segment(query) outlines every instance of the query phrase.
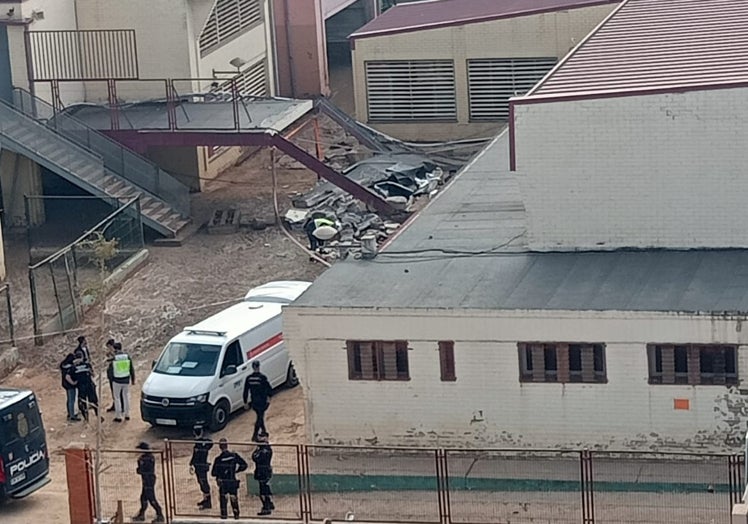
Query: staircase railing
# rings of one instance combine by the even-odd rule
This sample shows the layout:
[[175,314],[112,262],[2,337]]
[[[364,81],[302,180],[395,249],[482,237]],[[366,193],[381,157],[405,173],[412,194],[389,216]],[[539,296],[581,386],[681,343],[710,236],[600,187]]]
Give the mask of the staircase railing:
[[181,214],[189,217],[190,209],[190,200],[189,187],[161,169],[157,165],[72,116],[55,111],[52,105],[17,87],[14,91],[14,107],[30,118],[44,123],[46,127],[84,147],[92,151],[102,158],[105,167],[115,174],[168,203]]

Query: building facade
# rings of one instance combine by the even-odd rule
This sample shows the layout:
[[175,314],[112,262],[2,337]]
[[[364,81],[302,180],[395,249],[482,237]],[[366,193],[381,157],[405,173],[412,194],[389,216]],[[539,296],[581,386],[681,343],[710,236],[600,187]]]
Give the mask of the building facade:
[[529,3],[519,7],[512,2],[472,3],[461,0],[438,0],[397,5],[351,35],[355,105],[357,118],[392,136],[415,141],[444,140],[492,136],[508,121],[509,97],[527,92],[615,8],[616,3],[608,1],[555,0]]
[[379,309],[364,312],[345,308],[289,308],[284,314],[284,330],[307,395],[307,434],[311,442],[329,444],[432,446],[456,447],[565,448],[597,447],[609,449],[668,450],[698,449],[723,450],[739,445],[745,433],[744,409],[748,408],[744,370],[748,368],[748,348],[742,326],[746,315],[729,316],[646,312],[519,311]]
[[[50,102],[56,95],[63,106],[78,103],[107,103],[112,95],[106,82],[107,78],[117,78],[115,97],[122,103],[167,98],[165,79],[174,79],[175,96],[214,90],[230,92],[229,80],[235,79],[240,95],[264,97],[276,95],[276,73],[274,65],[272,15],[269,0],[167,0],[156,2],[141,0],[122,2],[115,0],[27,0],[19,4],[12,17],[18,23],[8,26],[8,34],[13,85],[27,89]],[[236,161],[244,152],[239,148],[200,148],[153,149],[148,155],[165,169],[178,175],[184,180],[194,180],[193,187],[199,189],[205,180],[212,178]],[[58,95],[53,94],[52,80],[58,80]],[[71,52],[53,53],[52,49],[67,49]]]

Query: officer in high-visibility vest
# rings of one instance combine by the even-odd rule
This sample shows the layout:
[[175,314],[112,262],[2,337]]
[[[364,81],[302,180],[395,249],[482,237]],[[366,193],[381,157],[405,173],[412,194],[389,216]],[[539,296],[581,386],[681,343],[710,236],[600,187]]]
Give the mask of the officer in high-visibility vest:
[[324,241],[313,234],[320,227],[325,226],[336,229],[338,229],[336,222],[327,218],[323,215],[316,213],[315,212],[307,221],[304,226],[304,230],[307,235],[310,245],[309,249],[312,251],[316,251],[324,245]]
[[135,385],[135,379],[134,368],[131,358],[123,351],[121,343],[117,342],[114,344],[115,354],[112,364],[113,374],[113,388],[115,407],[115,422],[122,422],[123,416],[125,420],[130,420],[130,402],[129,388],[130,384]]

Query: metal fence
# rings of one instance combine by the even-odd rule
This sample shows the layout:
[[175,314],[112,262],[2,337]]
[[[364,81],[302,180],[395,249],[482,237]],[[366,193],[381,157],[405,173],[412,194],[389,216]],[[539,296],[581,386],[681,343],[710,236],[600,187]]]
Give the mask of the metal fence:
[[[140,509],[141,478],[136,474],[138,457],[144,452],[139,450],[102,450],[100,455],[99,484],[101,515],[102,520],[114,522],[118,519],[113,518],[117,512],[118,503],[122,504],[124,522],[130,522]],[[156,483],[155,492],[157,500],[166,513],[171,501],[166,487],[170,485],[164,450],[152,450],[155,460]],[[156,515],[152,507],[148,506],[146,514],[149,523]]]
[[107,277],[144,246],[143,229],[138,198],[134,199],[112,213],[70,244],[28,268],[33,316],[34,331],[38,343],[42,341],[41,334],[67,330],[78,324],[85,309],[93,303],[108,290]]
[[[574,451],[460,450],[288,445],[273,445],[273,487],[275,508],[271,519],[305,522],[324,520],[456,524],[532,523],[731,524],[731,507],[740,500],[744,475],[743,455],[717,454],[677,454]],[[193,441],[166,441],[158,456],[163,458],[163,468],[158,474],[168,518],[219,518],[216,482],[211,477],[213,509],[202,511],[196,505],[202,498],[196,478],[189,466]],[[104,517],[123,500],[127,516],[135,513],[140,487],[133,454],[112,458],[105,453],[101,477]],[[257,484],[253,479],[251,456],[254,444],[230,442],[230,448],[244,457],[251,467],[241,477],[240,499],[241,516],[255,515],[260,508]],[[219,452],[216,443],[210,455],[211,462]]]
[[10,286],[10,284],[0,284],[0,348],[15,345],[14,330]]

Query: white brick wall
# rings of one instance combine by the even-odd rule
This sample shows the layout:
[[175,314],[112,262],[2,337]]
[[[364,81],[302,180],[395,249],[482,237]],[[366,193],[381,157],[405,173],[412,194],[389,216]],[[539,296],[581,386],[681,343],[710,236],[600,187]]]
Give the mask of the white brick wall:
[[466,60],[480,58],[563,57],[617,6],[610,4],[499,20],[358,39],[352,54],[356,118],[364,122],[368,120],[366,93],[365,62],[380,60],[404,60],[453,59],[455,64],[458,123],[416,123],[376,124],[377,128],[396,137],[415,140],[452,139],[462,136],[488,136],[498,131],[499,123],[473,123],[469,121],[467,74]]
[[[599,445],[612,449],[687,448],[723,449],[740,441],[747,426],[741,411],[748,408],[748,398],[740,395],[737,388],[714,386],[648,385],[647,342],[714,342],[746,344],[742,322],[746,319],[669,314],[572,312],[390,311],[346,311],[289,307],[284,310],[284,332],[305,391],[308,439],[312,442],[397,445],[577,447]],[[520,383],[516,341],[585,341],[606,343],[608,384],[564,384]],[[406,382],[348,381],[345,339],[408,339],[411,380]],[[454,340],[457,382],[440,382],[437,340]],[[740,348],[739,371],[748,372],[748,348]],[[675,398],[690,400],[690,410],[673,410]]]
[[705,248],[728,247],[748,247],[748,210],[744,195],[748,194],[748,151],[744,146],[748,138],[747,89],[726,89],[539,104],[517,105],[515,111],[517,169],[528,214],[530,248],[538,250],[605,249],[625,247]]

